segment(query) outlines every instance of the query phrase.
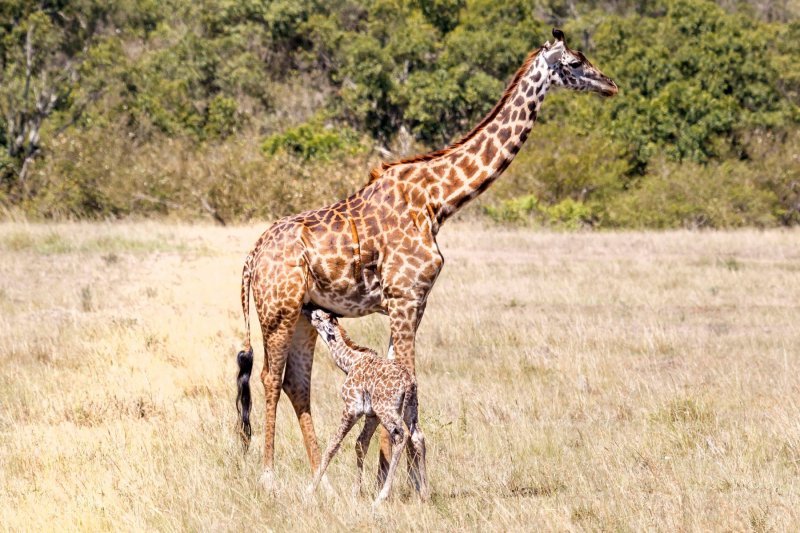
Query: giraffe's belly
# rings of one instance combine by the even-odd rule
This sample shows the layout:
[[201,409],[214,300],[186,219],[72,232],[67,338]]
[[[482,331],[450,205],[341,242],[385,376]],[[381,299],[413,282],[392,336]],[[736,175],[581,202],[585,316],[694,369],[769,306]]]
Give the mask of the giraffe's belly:
[[378,254],[373,252],[374,248],[371,243],[365,241],[362,245],[361,261],[356,261],[351,250],[335,250],[335,254],[321,255],[310,253],[307,299],[322,307],[346,317],[359,317],[377,312],[385,314],[382,285],[379,273]]
[[386,314],[379,283],[368,284],[361,283],[345,287],[321,287],[317,284],[311,284],[306,296],[307,300],[345,317],[359,317],[378,312],[379,313]]

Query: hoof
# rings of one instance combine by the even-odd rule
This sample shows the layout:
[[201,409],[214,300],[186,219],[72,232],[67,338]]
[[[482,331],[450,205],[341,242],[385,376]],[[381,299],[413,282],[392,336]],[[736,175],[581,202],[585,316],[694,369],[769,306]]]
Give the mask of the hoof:
[[320,482],[324,491],[327,496],[331,496],[335,494],[332,486],[327,476],[328,475],[323,475]]
[[380,493],[373,502],[372,505],[372,509],[375,510],[379,508],[382,503],[386,500],[388,495],[386,495],[382,493]]
[[262,489],[263,490],[269,493],[274,493],[276,489],[276,481],[274,473],[271,469],[264,469],[259,479],[259,484]]
[[419,491],[419,497],[421,501],[421,502],[426,503],[430,501],[430,491],[427,489],[423,489]]

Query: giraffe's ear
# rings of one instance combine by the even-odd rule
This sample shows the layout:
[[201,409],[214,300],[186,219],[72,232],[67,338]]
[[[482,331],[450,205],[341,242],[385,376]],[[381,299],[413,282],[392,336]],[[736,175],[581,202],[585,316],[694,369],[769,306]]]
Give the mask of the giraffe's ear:
[[547,64],[551,66],[560,61],[562,55],[564,51],[564,46],[563,41],[555,41],[557,42],[544,52],[544,57]]

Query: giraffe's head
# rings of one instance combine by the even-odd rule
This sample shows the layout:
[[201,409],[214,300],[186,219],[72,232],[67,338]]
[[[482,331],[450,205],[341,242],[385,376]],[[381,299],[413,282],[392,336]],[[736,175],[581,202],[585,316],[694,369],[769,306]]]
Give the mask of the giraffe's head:
[[566,46],[564,33],[555,27],[552,32],[555,40],[552,44],[545,43],[542,52],[549,69],[552,82],[554,86],[580,91],[596,92],[604,96],[613,96],[619,91],[615,82],[601,72],[598,68],[594,67],[580,51],[570,49]]

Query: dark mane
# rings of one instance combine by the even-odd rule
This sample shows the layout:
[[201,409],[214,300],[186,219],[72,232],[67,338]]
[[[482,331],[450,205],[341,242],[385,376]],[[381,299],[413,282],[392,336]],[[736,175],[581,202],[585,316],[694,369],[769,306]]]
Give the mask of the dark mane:
[[447,147],[436,151],[417,155],[391,162],[383,162],[377,167],[373,168],[370,172],[369,184],[376,180],[388,169],[398,165],[428,161],[448,154],[453,150],[461,146],[473,138],[490,122],[496,117],[500,110],[507,102],[519,84],[523,76],[531,67],[536,57],[543,48],[540,47],[529,54],[523,64],[517,71],[500,99],[489,113],[482,119],[480,123],[465,135],[458,140]]

